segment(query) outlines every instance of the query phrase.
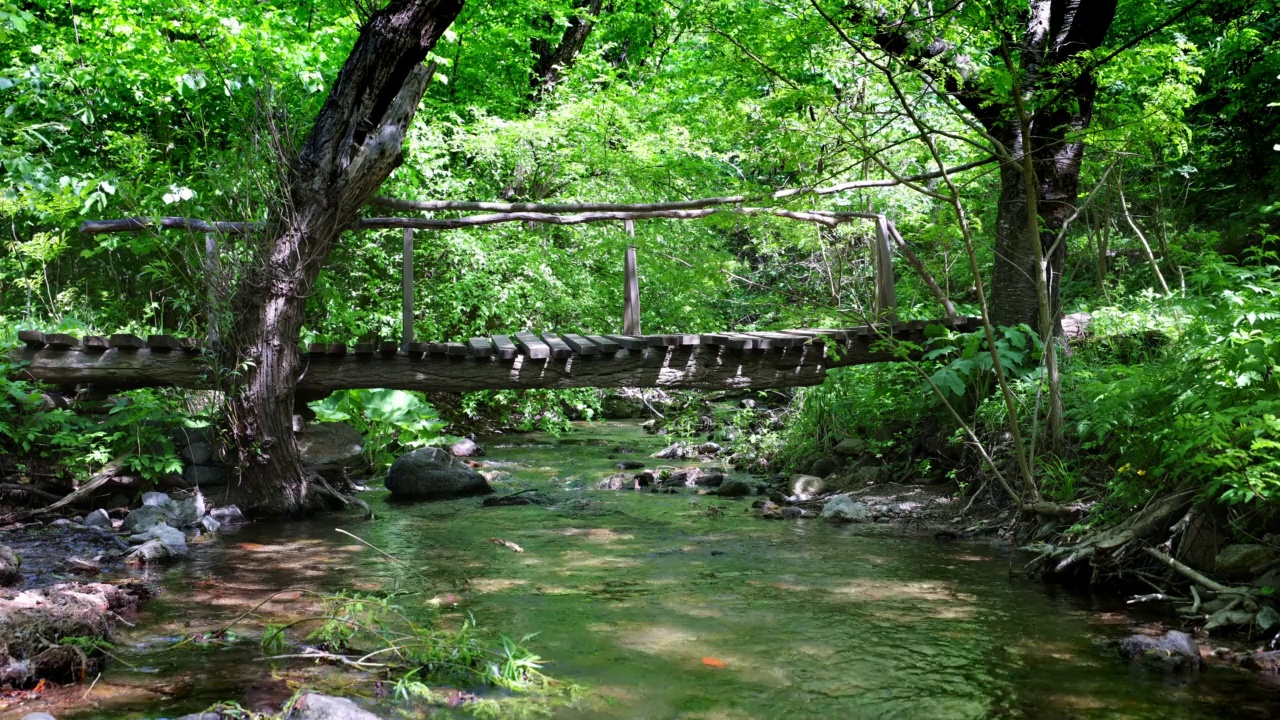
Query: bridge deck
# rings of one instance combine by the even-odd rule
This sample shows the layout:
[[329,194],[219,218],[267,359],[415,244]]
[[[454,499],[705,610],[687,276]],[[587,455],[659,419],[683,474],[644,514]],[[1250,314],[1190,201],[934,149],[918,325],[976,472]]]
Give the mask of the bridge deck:
[[[964,333],[980,326],[978,318],[834,329],[629,336],[562,334],[525,332],[472,338],[465,342],[410,343],[405,349],[395,342],[313,343],[301,349],[300,393],[320,397],[339,389],[384,388],[431,391],[467,391],[485,389],[598,387],[739,388],[755,389],[821,384],[828,368],[895,360],[875,343],[885,337],[921,343],[926,325],[940,324]],[[126,334],[80,337],[23,330],[18,336],[24,345],[10,353],[11,359],[27,363],[22,369],[24,376],[62,386],[88,384],[108,388],[157,387],[207,388],[219,386],[215,364],[199,340],[160,335],[143,338]]]

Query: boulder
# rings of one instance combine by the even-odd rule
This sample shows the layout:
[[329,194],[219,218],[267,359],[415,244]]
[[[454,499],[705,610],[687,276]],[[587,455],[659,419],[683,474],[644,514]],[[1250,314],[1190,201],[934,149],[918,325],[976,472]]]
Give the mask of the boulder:
[[326,422],[307,425],[296,437],[303,464],[312,467],[341,467],[358,465],[362,459],[364,440],[358,431],[346,423]]
[[841,465],[839,457],[824,457],[814,461],[810,467],[809,474],[821,478],[823,478],[836,472],[840,469]]
[[220,522],[210,515],[206,515],[200,519],[198,526],[203,532],[211,534],[218,532],[221,526]]
[[456,457],[474,457],[484,455],[484,449],[478,444],[472,440],[467,438],[463,438],[449,447],[449,452]]
[[785,509],[769,500],[765,500],[759,509],[760,517],[764,519],[774,519],[779,520],[783,519],[783,510]]
[[807,515],[805,511],[801,508],[793,506],[789,506],[781,508],[781,518],[785,520],[790,519],[797,519],[805,517],[811,517],[811,514]]
[[217,521],[220,525],[227,526],[239,525],[245,523],[246,519],[236,504],[212,508],[209,512],[209,516]]
[[698,453],[696,449],[685,443],[675,443],[651,455],[652,458],[665,459],[689,459],[696,458]]
[[885,479],[887,474],[884,468],[877,466],[858,467],[857,474],[858,479],[863,483],[868,485],[878,483]]
[[723,497],[744,497],[752,494],[753,488],[749,483],[741,479],[735,478],[725,478],[718,488],[716,494]]
[[113,530],[113,522],[105,509],[99,508],[91,513],[84,519],[83,524],[88,527],[96,527],[108,530]]
[[820,476],[800,474],[790,476],[789,481],[792,495],[797,499],[802,501],[811,499],[820,494],[825,490],[823,478]]
[[21,560],[12,549],[4,545],[0,545],[0,586],[6,586],[15,584],[22,578],[19,570],[21,566]]
[[407,500],[441,500],[489,493],[493,492],[484,477],[440,448],[428,447],[415,450],[396,459],[388,472],[385,484],[394,499]]
[[203,486],[226,485],[229,479],[229,472],[227,468],[219,466],[209,466],[189,465],[183,468],[182,480],[189,486]]
[[185,535],[179,530],[161,522],[151,527],[145,532],[133,535],[128,539],[134,543],[144,543],[157,540],[169,547],[169,556],[181,556],[187,553],[187,547]]
[[1216,573],[1230,579],[1247,579],[1264,569],[1275,560],[1275,555],[1271,549],[1263,545],[1255,544],[1233,544],[1225,547],[1219,552],[1216,559],[1215,568]]
[[143,506],[166,508],[173,506],[175,502],[168,494],[159,492],[145,492],[142,497],[142,502]]
[[1119,644],[1119,653],[1128,663],[1165,672],[1193,672],[1199,670],[1202,663],[1198,644],[1189,634],[1178,631],[1168,631],[1165,635],[1158,637],[1136,634],[1122,640]]
[[694,449],[697,455],[702,456],[714,457],[720,453],[724,448],[716,442],[705,442],[695,447]]
[[865,504],[853,501],[851,497],[843,494],[831,498],[824,506],[821,513],[821,517],[832,520],[847,522],[868,522],[873,519],[870,511]]
[[171,515],[166,508],[150,505],[145,505],[131,511],[124,519],[121,524],[120,531],[133,534],[145,532],[160,523],[167,523]]
[[702,487],[720,487],[727,478],[727,475],[722,472],[715,471],[713,472],[702,472],[696,479],[696,485]]
[[613,490],[632,489],[637,486],[635,477],[627,473],[616,473],[601,481],[597,485],[598,489],[607,490]]
[[348,699],[307,692],[296,699],[288,713],[284,716],[284,720],[382,720],[379,716],[365,710]]
[[180,450],[179,455],[184,462],[193,465],[207,465],[212,459],[214,455],[214,448],[212,444],[207,442],[194,442]]
[[657,475],[652,471],[646,470],[634,475],[635,482],[641,487],[646,487],[653,486],[657,481]]
[[1239,658],[1239,663],[1241,667],[1246,669],[1269,674],[1275,674],[1280,673],[1280,651],[1259,651]]
[[615,467],[621,470],[637,470],[645,467],[645,463],[637,460],[623,460],[615,463]]
[[701,469],[697,467],[690,467],[663,474],[660,484],[664,487],[697,487],[703,474]]
[[[171,547],[161,540],[153,539],[145,542],[127,555],[125,561],[132,564],[144,564],[163,561],[178,556]],[[183,546],[185,555],[185,543]]]
[[22,720],[58,720],[53,715],[43,712],[33,712],[35,713],[30,713],[23,716]]
[[846,438],[839,443],[833,448],[833,452],[837,455],[845,457],[854,457],[864,454],[868,448],[866,441],[858,438]]

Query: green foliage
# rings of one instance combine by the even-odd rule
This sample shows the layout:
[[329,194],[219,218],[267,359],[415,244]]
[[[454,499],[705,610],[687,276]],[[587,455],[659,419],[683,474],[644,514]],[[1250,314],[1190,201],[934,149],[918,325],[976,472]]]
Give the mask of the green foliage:
[[322,400],[310,404],[320,422],[345,422],[351,424],[365,438],[364,455],[369,466],[376,469],[388,467],[397,456],[405,451],[427,446],[444,444],[457,439],[440,433],[448,426],[420,393],[385,389],[357,389],[339,391]]
[[482,391],[464,394],[462,405],[463,414],[474,420],[485,419],[501,427],[526,432],[534,430],[556,434],[567,431],[574,420],[592,420],[602,413],[602,393],[594,389],[547,390],[518,390]]

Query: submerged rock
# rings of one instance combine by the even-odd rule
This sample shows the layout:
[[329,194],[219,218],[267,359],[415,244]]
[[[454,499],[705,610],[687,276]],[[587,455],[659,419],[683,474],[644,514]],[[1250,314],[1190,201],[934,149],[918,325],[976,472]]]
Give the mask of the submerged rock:
[[419,449],[397,458],[389,469],[385,484],[394,499],[407,500],[438,500],[493,493],[485,478],[440,448],[429,447]]
[[382,720],[379,716],[365,710],[348,699],[330,696],[310,692],[302,695],[294,703],[288,714],[284,716],[286,720]]
[[717,494],[724,497],[744,497],[750,495],[754,488],[747,482],[741,479],[735,478],[725,478],[717,490]]
[[1119,644],[1119,653],[1127,662],[1152,669],[1168,672],[1193,672],[1199,670],[1202,663],[1198,644],[1189,634],[1178,631],[1168,631],[1165,635],[1158,637],[1136,634],[1121,640]]
[[673,443],[673,444],[651,455],[650,457],[660,459],[686,459],[695,458],[697,455],[696,449],[685,443]]
[[180,551],[174,546],[169,545],[159,539],[152,539],[145,542],[127,555],[125,561],[131,564],[144,564],[162,561],[185,555],[186,551],[185,541],[180,547]]
[[616,473],[601,481],[597,484],[598,489],[608,490],[634,489],[637,485],[635,477],[627,473]]
[[307,425],[296,437],[303,464],[314,467],[340,467],[357,465],[361,462],[364,445],[364,439],[356,429],[347,424],[338,422],[326,422]]
[[1233,544],[1225,547],[1217,555],[1215,569],[1218,574],[1231,579],[1246,579],[1262,569],[1275,560],[1275,555],[1271,549],[1263,545],[1253,544]]
[[108,530],[113,530],[113,523],[107,512],[103,509],[99,508],[91,513],[84,519],[83,524],[88,527],[96,527]]
[[228,505],[226,506],[212,508],[209,512],[209,516],[218,521],[223,526],[232,526],[245,523],[246,519],[240,510],[236,505]]
[[824,506],[821,513],[821,517],[832,520],[847,522],[868,522],[872,520],[872,514],[865,504],[853,501],[850,496],[841,494],[831,498]]
[[620,470],[635,470],[645,468],[645,463],[637,460],[623,460],[615,463],[615,467]]

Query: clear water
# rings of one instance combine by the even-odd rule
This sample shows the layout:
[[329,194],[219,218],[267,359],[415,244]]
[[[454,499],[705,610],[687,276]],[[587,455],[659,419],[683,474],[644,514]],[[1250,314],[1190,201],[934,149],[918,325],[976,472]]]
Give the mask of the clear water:
[[[562,438],[534,435],[489,439],[487,460],[512,473],[499,493],[537,486],[562,501],[560,505],[481,508],[478,499],[404,506],[387,504],[383,490],[366,494],[379,519],[368,523],[346,516],[252,526],[200,549],[194,561],[168,569],[157,578],[168,588],[120,638],[117,661],[88,693],[77,687],[59,717],[156,719],[198,710],[219,699],[275,707],[299,685],[345,683],[350,694],[373,695],[372,678],[304,663],[263,662],[247,623],[245,641],[227,646],[189,644],[170,652],[155,652],[180,636],[221,627],[281,588],[423,589],[422,599],[452,591],[483,626],[515,637],[537,632],[528,645],[553,663],[548,672],[586,688],[578,703],[553,711],[561,718],[1036,718],[1266,718],[1280,707],[1280,692],[1248,676],[1219,667],[1189,685],[1132,672],[1093,641],[1130,633],[1134,620],[1015,577],[1008,556],[984,544],[901,536],[885,526],[836,527],[814,520],[771,522],[752,518],[747,501],[589,489],[612,470],[611,449],[620,444],[650,453],[662,443],[628,423],[590,425]],[[258,609],[259,622],[304,617],[315,609],[307,595],[287,594]],[[430,585],[337,532],[342,526],[420,570]],[[513,541],[527,551],[519,554],[488,541],[491,536]]]

